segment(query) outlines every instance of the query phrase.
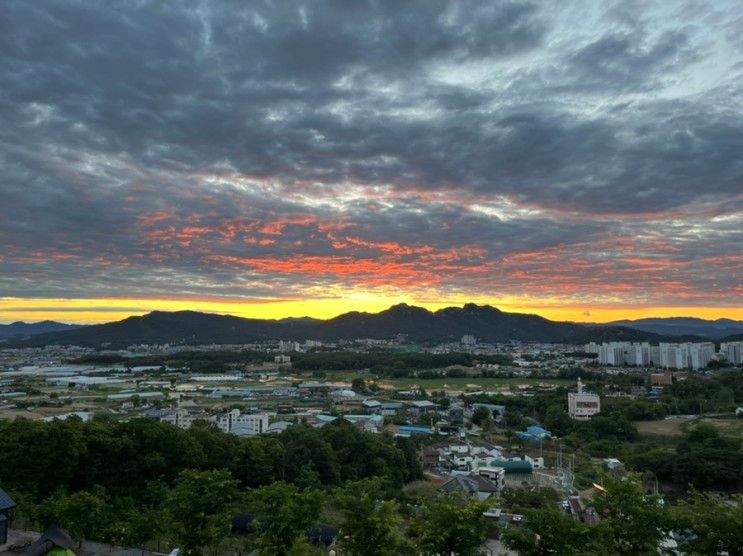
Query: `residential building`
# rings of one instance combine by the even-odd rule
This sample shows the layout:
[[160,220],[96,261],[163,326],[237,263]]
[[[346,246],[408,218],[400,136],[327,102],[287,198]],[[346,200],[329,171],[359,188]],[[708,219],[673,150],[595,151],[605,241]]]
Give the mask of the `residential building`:
[[419,415],[435,413],[439,407],[436,403],[426,400],[421,400],[417,401],[412,401],[410,409],[411,414],[418,416]]
[[704,342],[702,343],[694,343],[688,344],[689,354],[689,364],[690,368],[696,370],[706,368],[709,363],[711,362],[715,355],[715,345],[711,342]]
[[590,353],[597,353],[599,364],[614,366],[647,366],[651,365],[675,369],[700,369],[706,367],[715,355],[714,344],[710,342],[688,343],[661,343],[657,346],[651,345],[647,342],[605,342],[600,345],[593,343],[586,344],[585,349]]
[[472,403],[470,410],[471,410],[469,416],[471,416],[477,409],[482,408],[486,409],[490,412],[492,420],[500,421],[505,414],[506,413],[506,409],[505,405],[482,403]]
[[[462,493],[472,498],[483,501],[499,493],[502,487],[497,484],[486,476],[475,473],[463,476],[455,476],[438,488],[439,492],[450,493]],[[504,485],[503,475],[500,475],[501,479]]]
[[337,403],[341,403],[353,400],[355,399],[357,395],[355,391],[345,388],[342,388],[331,391],[331,396],[332,400]]
[[166,411],[159,415],[159,421],[169,423],[182,429],[187,429],[191,427],[194,421],[204,417],[199,413],[192,413],[185,409],[177,409],[173,411]]
[[362,408],[366,411],[370,413],[376,413],[381,411],[382,403],[377,400],[371,399],[367,399],[362,402]]
[[382,402],[380,407],[380,411],[383,416],[393,416],[403,408],[403,404],[400,402]]
[[721,343],[720,351],[727,361],[735,365],[739,365],[743,363],[743,341],[736,341],[734,342],[725,342]]
[[715,347],[713,342],[702,342],[700,343],[660,343],[659,347],[660,355],[660,359],[659,366],[664,368],[681,369],[691,369],[695,370],[705,368],[715,355]]
[[584,420],[589,419],[600,412],[600,397],[594,393],[584,391],[580,377],[577,382],[577,392],[572,392],[568,393],[568,411],[571,418],[579,420]]
[[298,352],[302,349],[298,342],[280,340],[278,346],[278,350],[283,353],[290,352]]
[[587,353],[592,354],[596,354],[598,355],[600,351],[600,344],[599,344],[595,342],[591,342],[587,344],[586,344],[584,348],[584,352]]
[[460,425],[464,423],[464,406],[460,403],[456,403],[449,406],[447,413],[447,418],[449,422],[456,425]]
[[269,422],[268,415],[264,413],[252,414],[242,414],[238,408],[230,411],[212,416],[210,420],[215,423],[220,430],[227,433],[234,432],[238,432],[243,436],[253,434],[261,434],[267,430]]
[[667,386],[673,384],[673,374],[671,370],[667,370],[662,373],[652,373],[650,376],[651,386]]

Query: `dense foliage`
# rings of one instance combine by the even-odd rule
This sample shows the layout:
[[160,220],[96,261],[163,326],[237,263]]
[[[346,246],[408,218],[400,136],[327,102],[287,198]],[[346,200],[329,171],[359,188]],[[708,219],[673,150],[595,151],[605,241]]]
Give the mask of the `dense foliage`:
[[676,447],[652,447],[640,446],[628,452],[628,461],[637,470],[653,472],[660,480],[671,482],[684,489],[691,486],[701,489],[720,489],[735,492],[743,486],[743,444],[740,439],[724,436],[711,424],[704,423],[693,427],[683,435]]
[[[341,370],[369,370],[377,374],[399,376],[407,376],[399,371],[438,369],[456,365],[471,367],[475,362],[506,364],[511,363],[511,358],[507,356],[473,356],[472,354],[455,352],[443,354],[417,353],[395,353],[387,351],[353,352],[345,351],[341,352],[315,352],[303,354],[294,354],[293,359],[293,368],[300,371]],[[441,375],[432,375],[436,377]]]
[[394,442],[386,437],[363,433],[346,421],[338,420],[320,429],[298,424],[277,436],[262,436],[246,439],[222,433],[210,426],[198,424],[186,431],[163,423],[142,419],[119,423],[103,420],[84,423],[74,419],[46,423],[18,419],[14,421],[0,421],[0,436],[3,446],[0,455],[3,484],[41,501],[61,488],[74,492],[100,487],[113,496],[142,496],[143,492],[154,494],[153,483],[171,484],[183,469],[224,469],[243,486],[252,487],[270,484],[278,480],[299,484],[337,485],[345,481],[374,476],[384,478],[397,485],[420,476],[420,469],[414,451],[404,444],[410,440],[401,439]]

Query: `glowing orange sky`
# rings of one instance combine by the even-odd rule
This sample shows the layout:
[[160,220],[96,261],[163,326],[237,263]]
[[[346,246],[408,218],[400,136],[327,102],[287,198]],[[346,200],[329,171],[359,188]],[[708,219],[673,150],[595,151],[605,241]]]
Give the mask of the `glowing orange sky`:
[[[32,299],[0,298],[0,322],[52,320],[74,323],[98,323],[118,320],[134,315],[141,315],[153,310],[173,311],[192,310],[232,315],[249,318],[277,318],[307,316],[319,318],[328,318],[350,311],[378,312],[394,304],[402,302],[423,306],[431,310],[454,305],[462,305],[465,300],[454,300],[441,302],[421,301],[406,297],[380,297],[357,295],[343,299],[282,300],[261,302],[191,299],[187,300],[107,298],[103,299]],[[528,300],[510,299],[493,300],[475,299],[478,304],[489,304],[509,312],[535,313],[553,320],[567,320],[581,322],[608,322],[616,320],[652,317],[691,316],[708,319],[725,318],[743,320],[743,307],[620,307],[563,306],[546,304],[523,304]]]

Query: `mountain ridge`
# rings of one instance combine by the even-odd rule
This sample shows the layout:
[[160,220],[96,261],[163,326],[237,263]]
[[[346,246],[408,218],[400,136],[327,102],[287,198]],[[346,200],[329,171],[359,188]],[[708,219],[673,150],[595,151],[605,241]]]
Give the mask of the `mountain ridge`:
[[718,339],[743,333],[743,322],[725,318],[710,320],[693,317],[651,317],[642,319],[614,321],[606,324],[614,326],[621,326],[663,335],[694,335],[712,339]]
[[0,324],[0,338],[9,338],[13,337],[34,335],[52,332],[56,332],[81,328],[83,325],[61,323],[53,320],[45,320],[31,323],[21,321],[16,321],[9,324]]
[[472,335],[486,342],[501,342],[511,340],[577,344],[592,341],[624,340],[631,341],[658,341],[664,338],[660,335],[627,327],[554,321],[533,314],[507,313],[493,306],[468,303],[461,307],[447,307],[433,311],[420,307],[402,303],[377,313],[351,311],[326,320],[301,318],[276,320],[256,319],[186,310],[173,312],[158,311],[113,322],[87,326],[82,328],[36,335],[14,343],[20,346],[33,346],[54,344],[69,345],[122,347],[133,344],[169,344],[246,343],[259,340],[306,339],[331,341],[359,338],[391,338],[403,333],[409,340],[419,342],[434,342],[459,341],[464,334]]

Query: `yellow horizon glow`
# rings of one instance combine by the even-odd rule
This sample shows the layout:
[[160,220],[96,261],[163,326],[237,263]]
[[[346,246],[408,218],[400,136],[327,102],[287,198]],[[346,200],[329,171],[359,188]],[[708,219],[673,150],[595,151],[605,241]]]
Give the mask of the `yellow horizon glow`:
[[[161,299],[112,298],[64,299],[22,298],[0,298],[0,324],[20,321],[33,322],[47,320],[80,324],[94,324],[114,321],[155,311],[176,311],[189,310],[262,319],[278,319],[290,317],[308,317],[328,319],[350,311],[379,312],[402,302],[435,310],[451,306],[460,306],[470,301],[456,298],[433,301],[402,295],[398,297],[360,294],[354,294],[347,297],[281,300]],[[471,302],[491,305],[507,312],[536,314],[551,320],[600,323],[628,319],[655,317],[695,317],[707,319],[728,318],[743,321],[743,307],[675,306],[622,306],[612,305],[562,304],[556,299],[545,300],[513,297],[498,298],[473,298]]]

